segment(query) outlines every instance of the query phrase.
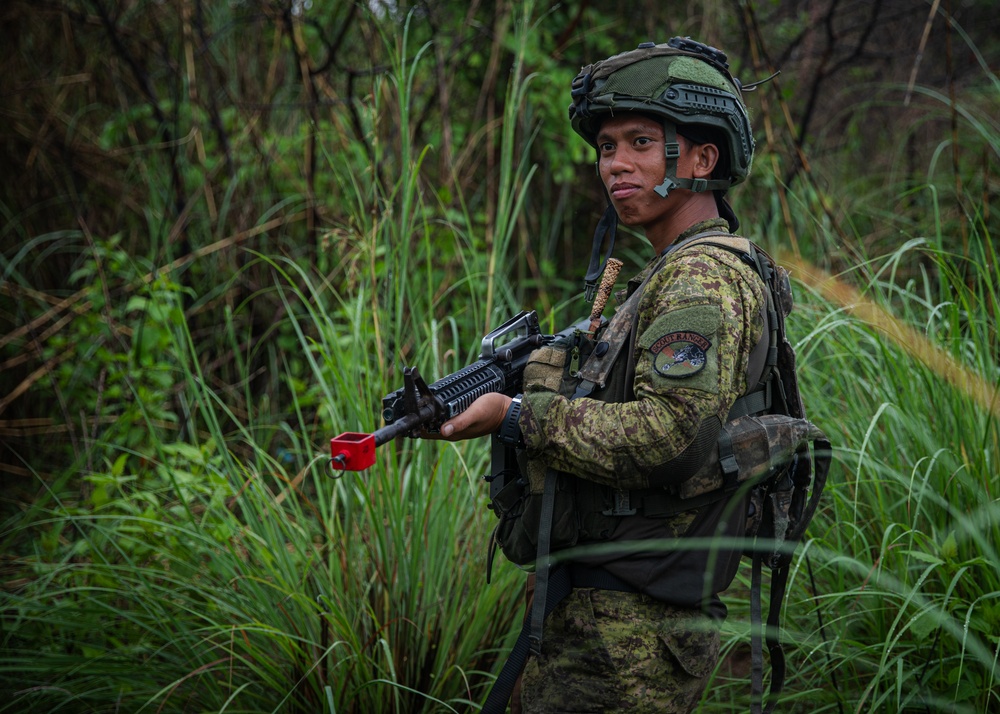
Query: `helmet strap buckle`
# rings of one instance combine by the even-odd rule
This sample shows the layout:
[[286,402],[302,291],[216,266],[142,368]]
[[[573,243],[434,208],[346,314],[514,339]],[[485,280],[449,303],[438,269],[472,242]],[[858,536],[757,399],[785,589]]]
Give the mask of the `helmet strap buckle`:
[[708,187],[708,180],[703,178],[692,178],[692,185],[690,189],[692,192],[699,193],[706,191]]
[[666,159],[665,176],[662,184],[654,188],[654,192],[666,199],[671,191],[678,187],[676,172],[677,162],[680,156],[680,147],[675,125],[669,121],[664,121],[662,125],[664,133],[664,151]]
[[653,191],[665,199],[671,191],[678,187],[677,182],[670,176],[666,176],[662,184],[654,188]]

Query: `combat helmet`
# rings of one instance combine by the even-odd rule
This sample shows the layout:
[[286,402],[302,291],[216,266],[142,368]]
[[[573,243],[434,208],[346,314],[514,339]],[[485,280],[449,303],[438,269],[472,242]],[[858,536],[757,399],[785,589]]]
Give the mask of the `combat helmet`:
[[[740,224],[723,196],[729,187],[738,184],[749,175],[755,146],[747,109],[741,92],[756,85],[743,86],[730,72],[727,56],[722,51],[689,38],[675,37],[663,45],[645,41],[636,48],[583,67],[572,83],[569,117],[574,130],[596,150],[598,129],[604,120],[620,112],[639,112],[661,119],[664,129],[666,168],[664,182],[654,190],[665,199],[677,187],[695,192],[714,191],[720,214],[728,220],[732,231]],[[705,136],[707,131],[721,139],[710,142],[720,144],[720,163],[725,170],[708,179],[677,178],[676,171],[679,154],[678,133],[692,138]],[[618,218],[610,205],[595,234],[595,251],[587,277],[588,300],[600,269],[599,252],[603,236],[608,235],[612,250]]]
[[[616,113],[633,111],[655,116],[664,121],[666,132],[667,178],[657,192],[665,197],[673,188],[681,187],[696,191],[725,190],[749,176],[754,150],[754,141],[747,110],[742,98],[743,86],[730,73],[726,55],[719,50],[688,38],[675,37],[665,44],[644,42],[637,48],[584,67],[573,81],[569,114],[573,129],[590,144],[596,147],[596,136],[602,121]],[[675,176],[678,151],[676,136],[678,126],[700,127],[717,130],[727,143],[723,148],[729,157],[729,176],[705,180],[679,179]]]

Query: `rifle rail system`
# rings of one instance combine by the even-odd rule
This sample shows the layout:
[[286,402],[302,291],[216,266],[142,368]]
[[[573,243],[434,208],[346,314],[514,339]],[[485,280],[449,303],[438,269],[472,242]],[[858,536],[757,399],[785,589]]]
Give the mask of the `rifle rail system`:
[[521,391],[524,368],[532,351],[552,340],[555,336],[542,334],[535,311],[522,311],[482,338],[479,360],[427,386],[416,367],[404,367],[404,386],[383,397],[382,417],[386,425],[372,433],[346,432],[332,439],[330,467],[333,471],[362,471],[375,464],[375,449],[399,436],[417,436],[421,432],[434,432],[446,421],[466,410],[476,398],[484,394],[496,392],[513,396]]

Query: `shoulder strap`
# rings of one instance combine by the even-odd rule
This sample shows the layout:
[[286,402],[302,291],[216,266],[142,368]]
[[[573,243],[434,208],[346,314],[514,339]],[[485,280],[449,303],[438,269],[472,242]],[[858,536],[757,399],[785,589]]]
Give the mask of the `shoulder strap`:
[[666,256],[662,256],[645,277],[643,281],[615,313],[601,337],[601,342],[606,342],[610,348],[599,357],[592,355],[580,370],[581,383],[573,399],[588,396],[595,388],[600,389],[607,385],[608,376],[623,346],[629,343],[628,334],[634,332],[634,326],[638,318],[638,308],[642,293],[649,280],[662,268],[666,261]]
[[[767,339],[762,339],[754,349],[748,367],[748,384],[757,384],[733,404],[727,419],[777,410],[794,417],[805,418],[804,410],[798,391],[793,350],[785,337],[784,322],[785,312],[778,309],[779,278],[786,279],[768,255],[746,239],[724,235],[692,237],[691,244],[719,247],[734,253],[753,268],[764,284],[766,304],[762,308]],[[766,626],[764,628],[761,598],[763,553],[756,551],[752,554],[751,603],[751,714],[769,714],[774,710],[783,687],[786,669],[784,653],[780,640],[780,614],[787,583],[789,563],[785,558],[771,557],[772,577]],[[814,442],[816,472],[811,496],[798,525],[802,530],[811,518],[824,487],[829,466],[829,442],[817,438]],[[763,644],[768,648],[771,671],[770,689],[766,706],[763,700]],[[808,484],[796,484],[795,492],[800,499]],[[724,441],[720,440],[720,460],[724,463],[726,458]],[[771,384],[777,384],[778,405],[774,403]],[[791,542],[796,542],[803,535],[801,531],[790,535]],[[785,361],[784,370],[778,371],[779,354]]]
[[751,714],[770,714],[774,709],[783,686],[785,673],[785,658],[779,636],[781,604],[783,600],[788,574],[787,565],[772,572],[771,583],[771,593],[767,623],[764,636],[768,649],[770,666],[772,671],[770,688],[767,706],[763,706],[763,650],[761,638],[762,607],[761,598],[762,553],[755,553],[752,558],[751,611]]
[[[789,409],[782,380],[774,380],[774,373],[778,363],[779,351],[784,342],[784,315],[779,312],[776,294],[776,269],[770,256],[746,238],[727,234],[706,234],[693,235],[684,245],[706,245],[721,248],[738,256],[743,262],[752,267],[765,286],[765,303],[762,307],[765,333],[769,338],[760,341],[751,354],[747,374],[750,387],[748,393],[738,398],[731,408],[728,421],[747,415],[764,413],[771,409],[774,402],[772,384],[777,383],[781,400],[780,411],[787,414]],[[794,380],[794,374],[788,377]],[[793,416],[805,416],[800,413]]]
[[722,233],[709,231],[693,235],[671,247],[671,253],[697,245],[711,245],[725,249],[736,254],[749,254],[752,243],[745,237],[728,233]]
[[543,621],[571,591],[573,584],[567,568],[555,568],[543,594],[538,592],[536,579],[536,588],[531,604],[530,616],[525,617],[518,637],[481,710],[481,714],[505,714],[517,681],[534,646],[532,633],[536,611]]

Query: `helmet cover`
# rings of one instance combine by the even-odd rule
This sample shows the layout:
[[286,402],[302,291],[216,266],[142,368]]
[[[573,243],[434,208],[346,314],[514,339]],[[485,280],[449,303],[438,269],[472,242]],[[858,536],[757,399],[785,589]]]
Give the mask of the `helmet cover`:
[[725,53],[689,39],[675,37],[665,44],[642,43],[637,49],[618,54],[582,68],[572,84],[572,102],[569,108],[570,119],[574,130],[591,145],[596,147],[596,137],[602,121],[620,112],[638,112],[656,117],[664,121],[667,142],[671,142],[678,127],[683,135],[685,126],[714,128],[726,138],[727,146],[718,148],[728,153],[730,168],[725,187],[739,183],[749,175],[754,151],[754,141],[747,110],[742,98],[742,85],[730,74]]

